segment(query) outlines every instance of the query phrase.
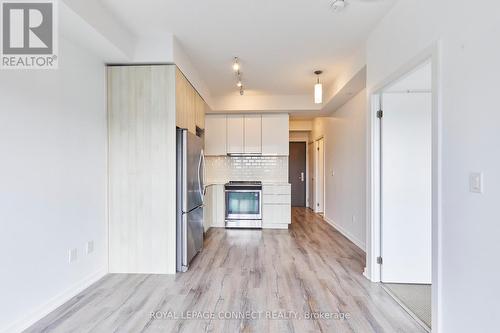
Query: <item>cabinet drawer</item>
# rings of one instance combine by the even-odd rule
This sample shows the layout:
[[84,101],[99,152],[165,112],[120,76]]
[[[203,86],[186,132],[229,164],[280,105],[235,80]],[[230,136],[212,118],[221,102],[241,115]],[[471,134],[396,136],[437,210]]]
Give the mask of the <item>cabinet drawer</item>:
[[269,204],[263,204],[263,224],[287,223],[291,223],[291,205],[283,205],[275,204],[277,205]]
[[264,205],[269,204],[283,204],[290,205],[291,203],[291,196],[288,194],[268,194],[264,193],[263,198],[263,203]]
[[291,185],[287,184],[288,185],[263,185],[263,193],[264,195],[269,194],[286,195],[286,194],[290,195],[291,193]]

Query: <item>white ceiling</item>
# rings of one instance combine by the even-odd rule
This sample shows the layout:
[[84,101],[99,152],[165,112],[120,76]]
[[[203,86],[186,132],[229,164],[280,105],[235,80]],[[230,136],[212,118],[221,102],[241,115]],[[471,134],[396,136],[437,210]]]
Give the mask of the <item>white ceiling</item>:
[[173,32],[210,90],[213,97],[237,93],[231,65],[233,56],[240,56],[246,95],[298,95],[311,94],[314,81],[313,69],[324,69],[323,83],[332,83],[350,57],[363,43],[370,31],[397,0],[350,0],[347,8],[339,13],[331,12],[329,0],[214,0],[210,1],[180,0],[101,0],[137,38],[150,38]]

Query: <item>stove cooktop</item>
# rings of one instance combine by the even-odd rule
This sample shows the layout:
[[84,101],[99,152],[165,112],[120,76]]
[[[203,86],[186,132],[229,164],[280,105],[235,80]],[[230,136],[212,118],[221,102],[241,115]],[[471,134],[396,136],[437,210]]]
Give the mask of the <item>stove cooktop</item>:
[[246,185],[244,184],[253,185],[262,185],[262,182],[260,181],[231,181],[227,184],[242,185]]

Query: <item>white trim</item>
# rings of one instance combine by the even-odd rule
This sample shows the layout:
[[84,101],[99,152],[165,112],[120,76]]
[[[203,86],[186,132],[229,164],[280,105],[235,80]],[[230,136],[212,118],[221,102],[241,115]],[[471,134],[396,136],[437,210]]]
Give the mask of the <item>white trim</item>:
[[361,249],[366,252],[366,247],[364,243],[358,238],[344,228],[337,224],[332,220],[325,215],[323,219],[335,229],[338,231],[352,242]]
[[22,318],[1,329],[0,328],[0,333],[8,333],[21,332],[28,328],[41,319],[56,309],[87,288],[91,285],[99,280],[107,274],[107,269],[104,267],[79,281],[71,287],[39,306]]
[[[325,153],[326,149],[325,150],[326,143],[325,136],[321,135],[318,139],[314,140],[316,146],[314,148],[314,170],[315,168],[314,177],[315,181],[314,182],[314,191],[315,193],[314,198],[315,200],[313,209],[316,214],[325,214],[326,208],[326,157]],[[316,152],[319,148],[319,144],[320,140],[323,144],[322,149],[322,155],[323,164],[322,166],[323,172],[321,183],[318,179],[319,169],[319,154]],[[322,201],[321,206],[322,210],[318,210],[318,205],[317,207],[318,199],[317,201],[318,195],[318,184],[322,183]]]
[[432,91],[433,95],[432,126],[432,180],[433,186],[432,197],[432,321],[433,332],[442,332],[439,316],[442,312],[441,298],[441,264],[442,260],[441,237],[442,213],[441,214],[442,200],[441,196],[442,168],[442,125],[441,116],[442,112],[441,99],[441,61],[440,42],[438,40],[423,52],[380,83],[369,89],[368,93],[369,101],[369,107],[367,121],[367,181],[367,245],[366,266],[364,276],[374,282],[380,282],[380,267],[375,261],[380,252],[380,196],[379,131],[378,120],[376,116],[378,97],[381,91],[389,84],[398,79],[428,60],[432,61]]

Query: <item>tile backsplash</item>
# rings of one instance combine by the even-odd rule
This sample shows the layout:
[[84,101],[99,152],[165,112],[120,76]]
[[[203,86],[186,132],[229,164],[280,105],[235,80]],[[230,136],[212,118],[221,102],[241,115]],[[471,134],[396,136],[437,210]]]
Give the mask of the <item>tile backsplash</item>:
[[206,158],[206,173],[207,181],[212,183],[227,182],[231,180],[252,180],[266,182],[288,183],[288,157],[284,156],[210,156]]

